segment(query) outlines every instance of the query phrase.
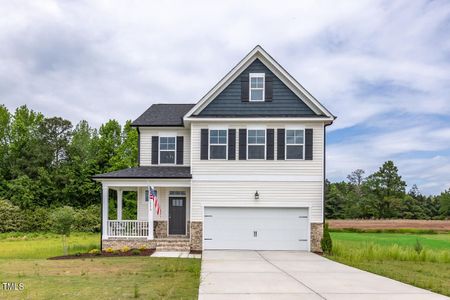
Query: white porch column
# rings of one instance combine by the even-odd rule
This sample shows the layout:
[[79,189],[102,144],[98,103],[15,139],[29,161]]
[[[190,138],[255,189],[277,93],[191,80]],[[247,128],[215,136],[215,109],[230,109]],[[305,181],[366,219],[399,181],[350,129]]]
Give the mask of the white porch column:
[[[153,240],[154,238],[154,226],[153,209],[154,211],[153,201],[149,199],[148,199],[147,205],[148,203],[148,235],[147,239],[149,240]],[[144,199],[145,197],[145,191],[144,193]],[[149,196],[148,198],[150,198]]]
[[103,182],[102,185],[102,239],[107,239],[108,237],[108,212],[109,188]]
[[118,189],[117,192],[117,220],[122,220],[122,214],[123,200],[122,202],[123,196],[123,191],[122,189]]

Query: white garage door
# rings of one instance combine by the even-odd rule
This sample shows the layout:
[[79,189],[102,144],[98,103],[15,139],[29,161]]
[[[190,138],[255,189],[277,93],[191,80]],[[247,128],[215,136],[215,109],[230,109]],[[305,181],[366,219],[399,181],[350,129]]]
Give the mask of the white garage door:
[[205,207],[204,216],[204,249],[234,249],[257,250],[308,250],[308,235],[309,229],[308,212],[308,208],[254,208],[232,207]]

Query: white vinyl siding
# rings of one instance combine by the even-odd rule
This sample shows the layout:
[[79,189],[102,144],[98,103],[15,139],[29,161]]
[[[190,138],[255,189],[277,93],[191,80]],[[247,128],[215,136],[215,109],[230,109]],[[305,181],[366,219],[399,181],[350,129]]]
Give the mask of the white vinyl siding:
[[[192,148],[191,147],[192,163],[191,171],[192,177],[192,221],[203,221],[203,206],[281,206],[310,207],[310,222],[322,222],[323,166],[323,134],[324,124],[320,122],[301,122],[289,124],[274,122],[265,122],[262,127],[268,129],[273,127],[275,137],[274,160],[239,160],[239,129],[255,129],[258,124],[250,125],[246,123],[230,122],[222,125],[232,129],[236,129],[236,160],[200,160],[200,129],[209,127],[207,123],[193,122],[191,126]],[[278,128],[313,128],[313,160],[277,160],[277,132]],[[254,199],[255,190],[261,195],[259,200]]]
[[[271,128],[275,129],[274,136],[275,143],[274,146],[274,160],[239,160],[239,129],[246,129],[249,125],[245,123],[231,123],[224,125],[231,129],[236,129],[236,160],[200,160],[200,132],[201,128],[208,128],[207,123],[191,123],[192,147],[191,153],[192,157],[192,165],[191,174],[194,176],[227,175],[248,175],[250,176],[263,174],[269,176],[302,176],[313,177],[321,179],[323,176],[323,123],[318,122],[300,123],[298,127],[305,128],[313,128],[313,160],[277,160],[277,128],[290,128],[282,123],[267,123],[263,126],[268,129]],[[252,126],[250,129],[256,126]]]
[[[161,215],[157,215],[154,210],[154,221],[168,221],[168,200],[170,191],[181,191],[185,192],[186,200],[186,220],[189,221],[190,219],[190,188],[176,187],[171,188],[169,187],[159,187],[155,186],[155,190],[157,191],[157,195],[159,202],[161,210]],[[137,207],[138,205],[137,216],[137,220],[148,221],[148,204],[145,200],[145,192],[146,188],[139,188],[138,200]]]
[[140,166],[151,166],[152,140],[152,136],[164,136],[164,132],[175,133],[176,136],[183,136],[184,150],[183,165],[190,165],[190,129],[182,129],[160,128],[150,128],[140,127]]

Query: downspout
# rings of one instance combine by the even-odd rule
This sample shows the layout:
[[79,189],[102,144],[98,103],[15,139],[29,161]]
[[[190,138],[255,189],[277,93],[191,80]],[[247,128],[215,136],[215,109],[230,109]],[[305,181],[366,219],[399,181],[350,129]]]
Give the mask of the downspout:
[[139,168],[140,165],[140,132],[139,127],[136,127],[138,135],[138,156],[137,161],[138,159],[137,164]]
[[101,223],[100,234],[101,232],[100,237],[100,250],[101,252],[103,248],[102,246],[102,242],[103,238],[102,240],[103,230],[103,187],[101,190],[101,207],[100,211],[101,215]]
[[323,227],[325,224],[325,213],[326,195],[325,191],[326,181],[326,127],[327,127],[333,124],[333,120],[332,122],[324,125],[324,130],[323,134],[324,138],[323,165],[323,213]]

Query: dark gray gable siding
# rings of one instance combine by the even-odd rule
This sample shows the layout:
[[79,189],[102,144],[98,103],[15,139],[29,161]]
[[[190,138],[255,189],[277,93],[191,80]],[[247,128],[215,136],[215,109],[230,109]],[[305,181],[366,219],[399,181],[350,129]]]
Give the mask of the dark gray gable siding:
[[[302,116],[309,117],[317,115],[277,77],[258,59],[257,59],[245,70],[227,87],[204,109],[199,113],[198,117],[262,117],[266,116],[271,117],[295,117]],[[241,98],[241,76],[249,76],[249,73],[264,73],[268,76],[272,76],[273,97],[271,102],[243,102]]]

